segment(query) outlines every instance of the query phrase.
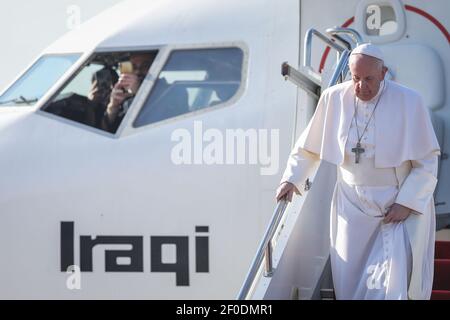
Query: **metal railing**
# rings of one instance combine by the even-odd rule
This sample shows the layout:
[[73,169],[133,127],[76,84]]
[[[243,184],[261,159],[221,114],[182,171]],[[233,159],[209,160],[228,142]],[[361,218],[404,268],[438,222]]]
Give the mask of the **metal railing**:
[[[239,293],[237,299],[242,300],[246,299],[249,295],[262,264],[265,258],[265,264],[264,277],[272,277],[273,273],[272,248],[272,241],[283,217],[288,204],[287,200],[284,199],[278,202],[267,229],[260,244],[256,255]],[[312,36],[316,35],[326,43],[339,51],[340,58],[331,78],[329,82],[328,87],[336,84],[343,80],[348,69],[348,62],[351,51],[340,45],[332,41],[324,35],[313,29],[307,31],[305,46],[305,55],[304,66],[310,66],[311,62],[311,56]],[[354,34],[357,44],[360,39],[359,34],[352,31],[346,32],[346,30],[336,30],[339,28],[334,28],[329,32],[340,33],[347,33]],[[286,71],[289,66],[283,64],[282,76],[286,76],[288,72]],[[309,190],[310,183],[307,183],[308,188],[304,189]],[[348,41],[344,39],[342,41]]]
[[315,29],[311,28],[306,33],[304,44],[304,54],[303,67],[311,68],[312,45],[312,40],[314,35],[331,47],[340,53],[341,53],[346,50],[347,50],[347,48],[335,42],[334,42],[326,36]]
[[341,57],[331,78],[327,87],[329,87],[343,81],[344,77],[345,79],[346,70],[348,70],[348,63],[350,55],[350,51],[345,50],[347,51],[345,51],[341,53]]
[[[353,47],[358,45],[363,42],[362,38],[359,32],[350,28],[334,27],[326,30],[326,32],[331,38],[329,38],[315,29],[312,28],[307,30],[305,37],[304,45],[303,68],[317,79],[321,79],[321,75],[313,70],[311,63],[313,35],[317,37],[324,42],[328,46],[336,50],[337,52],[337,63],[341,62],[342,54],[346,52],[349,54]],[[346,74],[348,70],[344,68],[340,74]],[[348,59],[344,62],[347,67]]]
[[260,268],[260,267],[263,262],[264,258],[266,258],[266,268],[264,276],[269,277],[273,276],[272,255],[272,246],[271,242],[273,238],[287,206],[289,202],[286,200],[282,200],[278,202],[268,227],[260,244],[256,255],[253,261],[249,272],[247,276],[243,286],[240,291],[238,298],[240,300],[246,299]]
[[350,28],[336,27],[332,28],[330,28],[326,29],[326,33],[335,38],[337,38],[345,42],[350,45],[349,51],[350,49],[351,51],[351,44],[349,40],[348,39],[344,39],[341,35],[349,35],[355,46],[357,46],[363,42],[362,36],[361,36],[359,32],[354,29]]

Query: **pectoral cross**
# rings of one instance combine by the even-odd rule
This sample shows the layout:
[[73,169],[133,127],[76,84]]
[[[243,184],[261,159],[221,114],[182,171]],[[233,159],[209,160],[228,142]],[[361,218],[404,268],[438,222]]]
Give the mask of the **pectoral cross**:
[[351,151],[355,153],[355,163],[359,163],[360,155],[362,153],[366,150],[365,149],[361,147],[361,145],[359,141],[358,143],[357,143],[355,148],[354,149],[353,147]]

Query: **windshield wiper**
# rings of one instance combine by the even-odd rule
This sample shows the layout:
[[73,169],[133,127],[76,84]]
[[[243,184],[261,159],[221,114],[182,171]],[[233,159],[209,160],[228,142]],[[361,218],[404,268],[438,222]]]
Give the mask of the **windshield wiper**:
[[38,99],[36,98],[32,99],[28,99],[23,96],[19,96],[21,97],[10,100],[6,101],[2,101],[1,100],[0,105],[10,104],[8,103],[21,104],[25,104],[30,105],[38,101]]
[[38,101],[38,99],[37,98],[29,99],[25,98],[24,96],[20,96],[18,100],[17,98],[14,102],[17,104],[25,104],[30,105]]

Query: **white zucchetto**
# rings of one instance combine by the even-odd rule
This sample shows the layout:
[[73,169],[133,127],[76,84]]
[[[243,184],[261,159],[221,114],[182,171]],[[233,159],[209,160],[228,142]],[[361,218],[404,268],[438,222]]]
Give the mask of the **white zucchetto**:
[[382,52],[377,46],[370,43],[366,43],[358,46],[351,52],[351,55],[358,54],[362,54],[376,58],[380,60],[384,61],[383,53]]

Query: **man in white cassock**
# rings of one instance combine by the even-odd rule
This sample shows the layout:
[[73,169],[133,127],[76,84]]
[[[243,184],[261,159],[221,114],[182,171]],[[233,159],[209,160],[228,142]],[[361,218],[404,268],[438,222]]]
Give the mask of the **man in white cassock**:
[[290,202],[294,192],[301,195],[306,179],[317,170],[321,159],[337,165],[337,179],[331,204],[330,239],[330,255],[336,299],[429,299],[432,294],[435,230],[435,212],[433,194],[437,181],[437,169],[440,150],[428,113],[419,94],[411,89],[385,79],[386,71],[381,50],[373,44],[363,44],[354,49],[351,54],[349,64],[352,80],[336,85],[325,90],[320,98],[314,115],[292,150],[284,174],[277,192],[277,200],[285,198]]

